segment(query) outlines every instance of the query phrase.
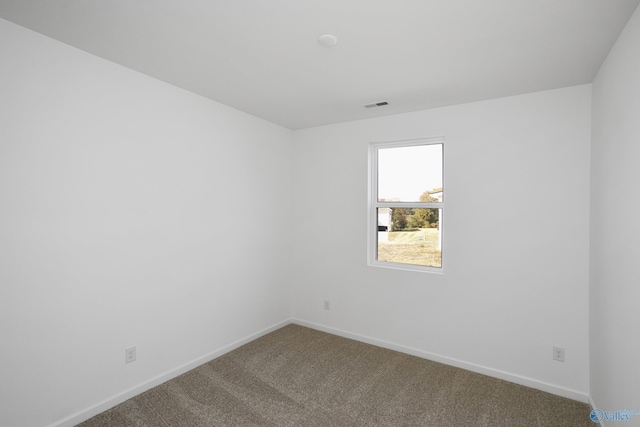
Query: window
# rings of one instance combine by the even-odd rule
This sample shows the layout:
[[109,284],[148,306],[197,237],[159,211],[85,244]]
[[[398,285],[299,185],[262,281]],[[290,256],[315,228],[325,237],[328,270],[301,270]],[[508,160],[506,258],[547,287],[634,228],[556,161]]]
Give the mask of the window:
[[370,148],[370,182],[369,231],[369,264],[374,265],[423,271],[442,272],[442,251],[444,196],[444,138],[434,138],[422,140],[385,143],[371,143]]

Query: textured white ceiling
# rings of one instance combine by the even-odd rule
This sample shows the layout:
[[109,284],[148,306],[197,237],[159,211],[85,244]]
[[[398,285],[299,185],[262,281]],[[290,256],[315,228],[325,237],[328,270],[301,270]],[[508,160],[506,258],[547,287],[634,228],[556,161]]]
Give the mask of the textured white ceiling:
[[[640,0],[55,0],[0,0],[0,17],[112,61],[283,126],[294,129],[589,83]],[[319,35],[329,33],[338,36],[338,44],[330,49],[316,43]],[[389,106],[367,109],[363,105],[388,100]]]

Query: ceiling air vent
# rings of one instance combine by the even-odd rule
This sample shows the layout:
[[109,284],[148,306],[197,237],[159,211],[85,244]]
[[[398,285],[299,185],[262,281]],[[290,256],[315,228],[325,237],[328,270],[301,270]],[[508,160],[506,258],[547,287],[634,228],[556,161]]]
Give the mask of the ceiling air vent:
[[388,102],[386,101],[381,101],[383,102],[379,102],[365,105],[364,107],[367,108],[371,108],[384,106],[388,105]]

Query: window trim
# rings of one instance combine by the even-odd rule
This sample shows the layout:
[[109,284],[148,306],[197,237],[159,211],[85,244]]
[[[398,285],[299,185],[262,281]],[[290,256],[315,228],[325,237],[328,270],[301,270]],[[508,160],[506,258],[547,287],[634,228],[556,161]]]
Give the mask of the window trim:
[[[400,140],[369,143],[368,198],[367,233],[367,256],[368,266],[379,267],[436,274],[444,274],[445,263],[444,248],[444,234],[445,198],[444,193],[442,202],[378,202],[378,149],[442,144],[442,187],[444,192],[445,186],[445,137],[429,137],[417,139]],[[392,207],[413,208],[435,208],[440,209],[440,216],[439,220],[441,249],[441,267],[436,267],[381,261],[377,260],[378,238],[378,208],[394,208]]]

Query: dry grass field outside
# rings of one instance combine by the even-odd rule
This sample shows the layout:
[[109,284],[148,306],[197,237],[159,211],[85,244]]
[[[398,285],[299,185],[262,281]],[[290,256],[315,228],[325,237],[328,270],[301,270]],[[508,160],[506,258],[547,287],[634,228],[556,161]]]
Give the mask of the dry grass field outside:
[[441,267],[442,263],[441,252],[438,248],[438,236],[439,230],[435,228],[422,228],[416,229],[392,232],[388,232],[388,241],[381,241],[384,239],[379,239],[378,244],[378,260],[380,261],[436,267]]

